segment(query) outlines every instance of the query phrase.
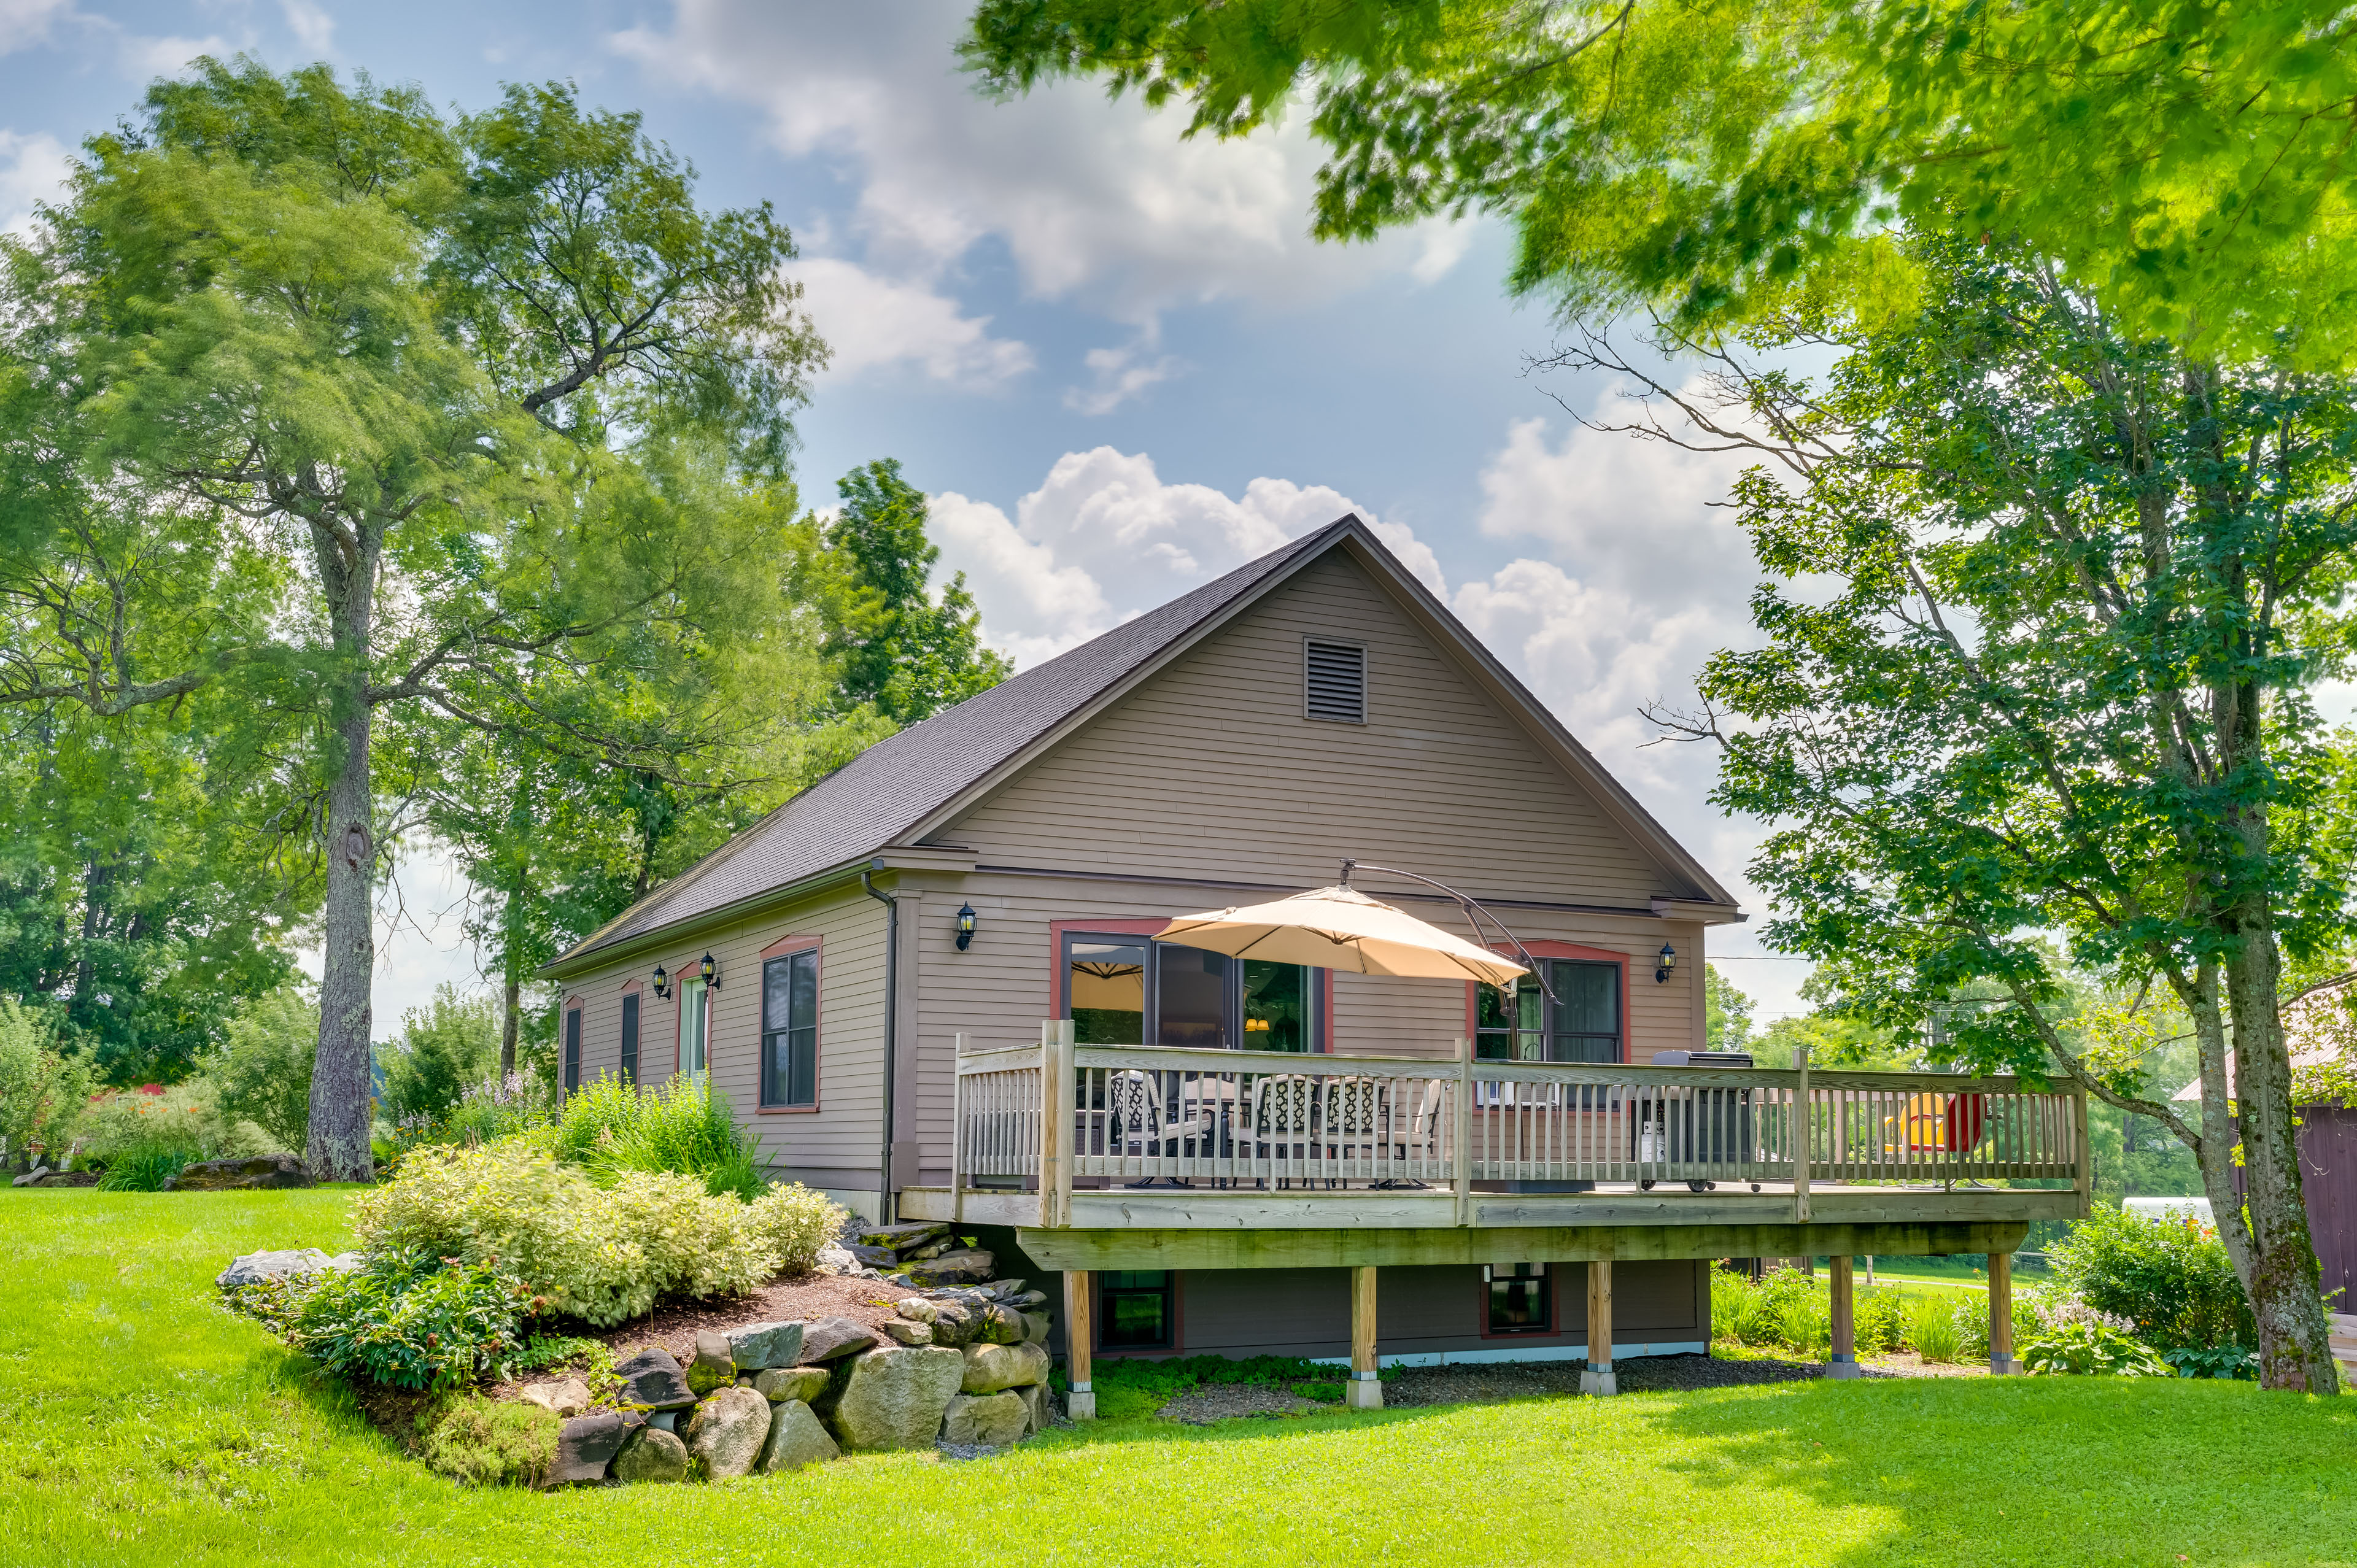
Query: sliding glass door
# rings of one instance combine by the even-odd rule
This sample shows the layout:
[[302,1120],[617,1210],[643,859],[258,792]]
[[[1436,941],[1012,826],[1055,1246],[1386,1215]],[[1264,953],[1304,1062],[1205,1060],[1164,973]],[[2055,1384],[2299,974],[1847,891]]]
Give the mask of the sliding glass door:
[[1219,953],[1137,937],[1068,932],[1061,961],[1064,1002],[1079,1044],[1142,1045],[1301,1052],[1319,1049],[1322,972],[1300,966],[1233,959]]

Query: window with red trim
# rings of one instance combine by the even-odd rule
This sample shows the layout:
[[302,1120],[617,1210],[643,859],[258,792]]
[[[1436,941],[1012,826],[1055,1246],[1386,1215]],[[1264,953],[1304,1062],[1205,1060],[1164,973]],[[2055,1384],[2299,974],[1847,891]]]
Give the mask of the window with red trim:
[[1485,1059],[1610,1063],[1621,1060],[1622,1015],[1621,968],[1618,963],[1554,958],[1539,958],[1555,999],[1551,1006],[1539,983],[1526,981],[1517,985],[1511,1000],[1501,988],[1478,984],[1475,1019],[1477,1056]]

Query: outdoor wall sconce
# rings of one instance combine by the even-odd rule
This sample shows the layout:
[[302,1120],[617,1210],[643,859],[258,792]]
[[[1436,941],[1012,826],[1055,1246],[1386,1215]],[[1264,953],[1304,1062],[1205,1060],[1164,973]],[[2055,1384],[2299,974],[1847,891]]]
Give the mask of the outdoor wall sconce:
[[652,991],[658,999],[668,999],[670,995],[670,977],[666,970],[659,964],[654,971],[651,978]]
[[700,978],[708,989],[717,989],[717,971],[716,962],[712,955],[707,951],[701,961],[698,972]]
[[1665,983],[1670,977],[1675,966],[1676,955],[1674,948],[1665,942],[1658,955],[1655,977],[1657,983]]
[[955,915],[956,948],[963,952],[968,949],[977,928],[977,915],[969,902],[962,906]]

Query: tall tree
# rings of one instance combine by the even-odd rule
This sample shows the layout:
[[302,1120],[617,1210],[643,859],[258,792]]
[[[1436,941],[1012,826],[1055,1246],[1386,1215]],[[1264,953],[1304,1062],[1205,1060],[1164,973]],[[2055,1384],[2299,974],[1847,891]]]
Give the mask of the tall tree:
[[2126,0],[2105,6],[1827,1],[1771,6],[1725,0],[979,0],[963,52],[991,90],[1012,94],[1060,75],[1092,75],[1153,103],[1189,102],[1189,134],[1248,135],[1308,95],[1309,132],[1329,153],[1318,182],[1314,229],[1323,238],[1363,240],[1389,226],[1479,210],[1507,216],[1520,239],[1512,281],[1583,307],[1640,299],[1665,306],[1687,330],[1761,306],[1798,273],[1898,263],[1883,237],[1891,220],[2021,236],[2137,335],[2165,335],[2210,356],[2274,355],[2281,325],[2304,320],[2303,353],[2338,363],[2357,347],[2357,252],[2351,247],[2357,82],[2349,45],[2357,16],[2326,0]]
[[928,585],[940,552],[928,537],[928,505],[925,494],[905,480],[899,461],[883,458],[855,470],[838,482],[842,510],[826,531],[825,542],[837,582],[828,652],[840,662],[840,697],[845,705],[868,704],[899,725],[916,723],[1004,680],[1012,668],[1006,657],[981,646],[978,614],[962,572],[955,574],[934,600]]
[[[2040,257],[2018,246],[1925,239],[1911,258],[1932,288],[1899,323],[1798,309],[1754,334],[1757,349],[1831,352],[1835,369],[1817,385],[1719,349],[1705,397],[1654,383],[1709,440],[1764,456],[1738,490],[1760,563],[1792,585],[1762,586],[1752,603],[1765,647],[1715,655],[1699,683],[1706,711],[1667,722],[1724,748],[1716,802],[1775,824],[1751,871],[1777,905],[1766,940],[1820,960],[1828,983],[1875,1021],[1910,1030],[1940,1020],[1949,1055],[1978,1068],[2061,1073],[2193,1149],[2225,1243],[2257,1313],[2266,1383],[2329,1392],[2337,1386],[2306,1219],[2278,998],[2285,950],[2300,959],[2346,949],[2354,923],[2311,685],[2344,669],[2357,510],[2357,382],[2268,362],[2222,370],[2160,340],[2132,338]],[[2110,1027],[2073,1036],[2072,966],[2174,1001],[2196,1032],[2203,1097],[2190,1121],[2147,1070],[2154,1033],[2131,1007]],[[1642,376],[1640,367],[1592,348],[1581,361]],[[2007,1004],[1953,1009],[1952,999],[1993,992]]]
[[[583,113],[568,88],[513,89],[497,111],[450,125],[413,90],[340,84],[322,67],[279,78],[253,64],[200,63],[193,79],[153,88],[138,125],[87,143],[87,160],[28,243],[11,242],[0,370],[56,436],[9,465],[0,511],[56,541],[103,515],[129,551],[167,530],[215,529],[265,613],[178,622],[100,576],[60,575],[55,548],[30,559],[65,610],[9,671],[0,698],[28,704],[70,701],[108,717],[234,680],[269,687],[285,709],[316,722],[308,814],[324,868],[324,967],[307,1157],[322,1176],[369,1176],[371,893],[382,854],[373,757],[379,714],[407,706],[474,727],[558,722],[533,701],[547,673],[594,664],[651,625],[695,626],[736,573],[734,536],[715,533],[676,480],[710,470],[776,477],[804,374],[822,354],[780,269],[793,247],[767,208],[710,215],[694,206],[690,172],[626,116]],[[584,740],[630,748],[629,735]]]

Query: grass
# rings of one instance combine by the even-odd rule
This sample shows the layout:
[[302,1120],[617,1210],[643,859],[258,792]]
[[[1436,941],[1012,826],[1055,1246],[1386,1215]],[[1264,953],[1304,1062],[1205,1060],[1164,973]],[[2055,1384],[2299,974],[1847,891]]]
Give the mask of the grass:
[[1860,1381],[1246,1422],[1193,1430],[1138,1419],[1045,1436],[1003,1460],[946,1465],[930,1454],[861,1456],[802,1474],[706,1487],[577,1489],[553,1496],[456,1487],[400,1455],[301,1361],[213,1305],[210,1280],[231,1253],[268,1246],[341,1244],[343,1193],[173,1194],[0,1191],[0,1239],[14,1264],[0,1279],[0,1564],[248,1567],[258,1559],[310,1564],[918,1562],[1018,1552],[1028,1563],[1647,1563],[1690,1560],[1768,1564],[2309,1563],[2357,1559],[2357,1402],[2263,1394],[2245,1383],[2062,1379]]

